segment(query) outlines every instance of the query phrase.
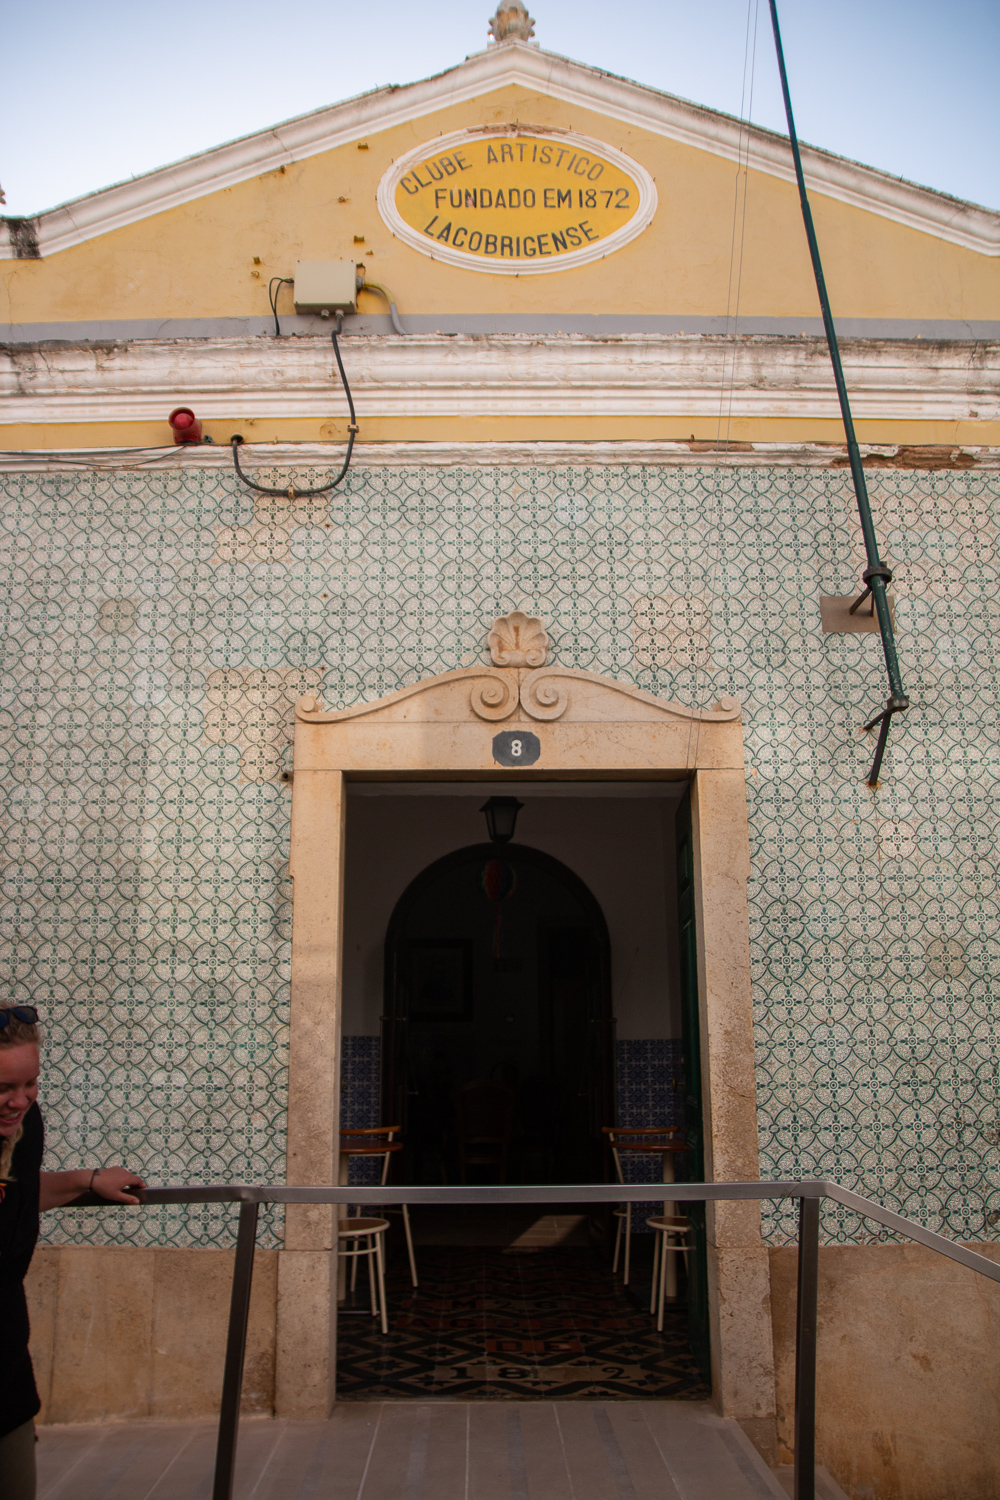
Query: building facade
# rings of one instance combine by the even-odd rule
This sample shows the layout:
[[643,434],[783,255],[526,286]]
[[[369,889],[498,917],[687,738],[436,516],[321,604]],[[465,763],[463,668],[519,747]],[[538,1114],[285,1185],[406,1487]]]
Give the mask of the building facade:
[[[430,81],[366,95],[8,227],[3,422],[4,634],[3,970],[11,995],[44,1011],[49,1160],[126,1159],[153,1181],[335,1181],[338,1126],[379,1120],[387,928],[403,893],[432,862],[481,839],[482,790],[510,781],[524,802],[518,836],[575,871],[608,921],[618,1119],[635,1125],[675,1119],[684,1038],[674,836],[683,797],[693,815],[705,1172],[717,1178],[827,1176],[992,1255],[1000,1213],[997,1107],[997,889],[1000,216],[811,149],[805,163],[892,595],[909,714],[895,724],[879,788],[866,787],[873,742],[860,727],[885,698],[880,638],[841,604],[860,591],[863,551],[786,140],[549,53],[515,35]],[[854,1494],[988,1495],[997,1478],[978,1434],[996,1425],[996,1392],[973,1353],[990,1349],[1000,1309],[966,1274],[825,1213],[822,1458]],[[32,1275],[36,1357],[50,1420],[207,1412],[216,1398],[233,1221],[209,1208],[56,1213]],[[770,1454],[789,1442],[793,1222],[742,1207],[708,1221],[713,1377],[717,1401]],[[329,1213],[270,1215],[257,1274],[248,1403],[288,1415],[323,1415],[335,1395]],[[302,298],[303,262],[354,263],[365,279],[339,341],[360,429],[343,484],[311,498],[341,464],[350,422],[324,316]],[[174,446],[167,414],[188,406],[215,444]],[[531,769],[496,759],[502,734],[535,737]],[[543,642],[525,658],[516,611]]]

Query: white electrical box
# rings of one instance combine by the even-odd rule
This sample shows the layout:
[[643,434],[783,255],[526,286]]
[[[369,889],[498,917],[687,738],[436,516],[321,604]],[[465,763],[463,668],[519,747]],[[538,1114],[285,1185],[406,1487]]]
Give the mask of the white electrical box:
[[294,297],[296,312],[300,314],[355,312],[357,296],[357,273],[355,263],[350,261],[331,260],[327,261],[300,261],[296,263],[294,279]]

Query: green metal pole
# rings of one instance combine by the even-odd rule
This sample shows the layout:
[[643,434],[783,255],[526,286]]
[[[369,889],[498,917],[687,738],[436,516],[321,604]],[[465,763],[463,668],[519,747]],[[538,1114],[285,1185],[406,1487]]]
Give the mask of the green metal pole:
[[908,708],[909,702],[902,685],[886,588],[893,575],[880,558],[862,461],[856,437],[844,373],[804,176],[798,139],[795,126],[781,39],[776,0],[769,0],[769,4],[785,110],[797,181],[801,208],[837,390],[868,564],[863,575],[866,591],[870,590],[881,635],[890,692],[885,710],[864,727],[868,730],[878,724],[880,732],[875,756],[867,784],[873,788],[877,782],[892,716]]

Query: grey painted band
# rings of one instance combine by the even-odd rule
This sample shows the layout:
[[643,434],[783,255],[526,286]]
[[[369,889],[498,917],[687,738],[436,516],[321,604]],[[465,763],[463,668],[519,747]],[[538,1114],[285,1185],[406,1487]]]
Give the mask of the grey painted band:
[[[755,317],[734,318],[667,315],[456,314],[399,314],[405,331],[412,334],[521,335],[587,335],[598,337],[633,334],[733,336],[823,336],[821,318]],[[0,324],[0,343],[15,344],[47,342],[118,342],[138,340],[249,338],[273,334],[273,319],[264,317],[121,320]],[[845,318],[836,320],[837,331],[842,338],[953,341],[1000,341],[1000,320],[942,320]],[[315,316],[281,316],[282,335],[327,335],[331,329],[330,320]],[[345,334],[394,334],[389,315],[347,316],[342,327]]]

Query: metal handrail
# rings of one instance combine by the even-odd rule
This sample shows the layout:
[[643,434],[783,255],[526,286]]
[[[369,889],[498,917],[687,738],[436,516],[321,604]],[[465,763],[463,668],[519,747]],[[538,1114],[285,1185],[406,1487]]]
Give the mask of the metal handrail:
[[[994,1281],[1000,1282],[1000,1265],[828,1179],[790,1180],[720,1183],[623,1184],[423,1187],[413,1186],[334,1186],[292,1187],[247,1185],[147,1188],[138,1194],[144,1204],[238,1203],[240,1207],[212,1500],[232,1500],[239,1418],[258,1218],[261,1204],[392,1206],[415,1204],[614,1203],[648,1201],[652,1187],[673,1201],[798,1200],[799,1211],[794,1434],[794,1500],[815,1500],[815,1428],[820,1204],[827,1198]],[[88,1193],[72,1206],[109,1206],[108,1201]]]

